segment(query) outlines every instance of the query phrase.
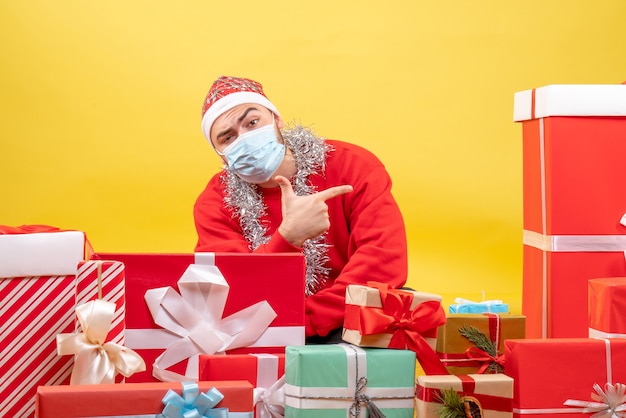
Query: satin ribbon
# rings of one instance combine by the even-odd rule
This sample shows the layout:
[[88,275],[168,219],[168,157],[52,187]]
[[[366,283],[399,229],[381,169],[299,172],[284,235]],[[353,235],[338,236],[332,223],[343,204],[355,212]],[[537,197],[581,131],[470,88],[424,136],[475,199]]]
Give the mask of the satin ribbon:
[[277,355],[271,354],[250,354],[257,358],[256,386],[253,391],[253,397],[256,413],[256,418],[282,418],[284,415],[284,406],[285,402],[284,393],[284,387],[285,381],[284,374],[279,380],[279,359]]
[[59,355],[67,355],[74,354],[75,358],[70,383],[71,385],[115,383],[115,377],[118,373],[128,378],[135,373],[145,370],[145,364],[142,358],[134,351],[118,344],[105,341],[111,326],[115,311],[115,304],[101,300],[93,300],[77,307],[76,310],[82,333],[57,334],[57,350]]
[[575,400],[569,399],[564,402],[564,406],[583,407],[582,413],[593,413],[592,418],[613,418],[626,417],[626,385],[619,383],[613,385],[607,382],[604,389],[598,384],[594,384],[593,388],[596,392],[591,394],[592,401]]
[[[456,392],[461,396],[472,396],[478,400],[484,410],[507,412],[512,411],[512,399],[508,398],[490,395],[475,393],[475,388],[476,382],[471,376],[465,375],[455,375],[455,377],[461,380],[462,390]],[[428,402],[442,403],[441,393],[441,389],[437,388],[428,388],[418,384],[416,395],[417,399]]]
[[268,388],[260,387],[255,388],[253,392],[254,399],[254,403],[256,406],[256,418],[280,418],[284,417],[285,395],[285,377],[284,375]]
[[[226,350],[251,345],[260,337],[277,315],[267,301],[262,301],[222,319],[223,312],[229,292],[229,285],[217,267],[212,265],[190,264],[178,282],[180,294],[170,287],[151,289],[145,293],[145,299],[155,323],[178,337],[153,363],[153,376],[162,381],[174,381],[197,380],[198,354],[211,354],[222,353]],[[185,376],[165,369],[185,360],[189,360]]]
[[204,393],[200,392],[198,384],[190,382],[182,382],[182,396],[170,389],[165,395],[162,401],[165,406],[162,413],[163,418],[228,418],[228,408],[214,408],[224,397],[219,390],[214,387]]
[[487,369],[492,362],[494,362],[498,364],[504,368],[505,359],[505,355],[499,355],[493,356],[483,350],[479,348],[474,346],[467,349],[466,354],[468,359],[481,363],[481,365],[475,374],[483,374]]
[[368,282],[368,286],[378,289],[382,304],[382,309],[376,309],[347,304],[346,309],[359,309],[361,320],[358,328],[362,335],[367,335],[383,333],[391,333],[392,337],[388,347],[396,349],[409,349],[415,352],[419,362],[426,374],[449,374],[433,349],[424,338],[422,334],[436,328],[445,323],[446,317],[440,303],[436,301],[429,301],[421,303],[412,309],[413,296],[411,292],[390,289],[386,284],[374,282]]

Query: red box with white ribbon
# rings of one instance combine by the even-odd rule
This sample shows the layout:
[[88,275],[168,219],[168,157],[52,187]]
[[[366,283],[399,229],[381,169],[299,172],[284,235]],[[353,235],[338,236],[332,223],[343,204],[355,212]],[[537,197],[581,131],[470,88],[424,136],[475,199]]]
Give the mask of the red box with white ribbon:
[[[169,254],[95,253],[91,259],[115,260],[124,263],[126,279],[126,346],[140,354],[146,363],[147,371],[128,377],[126,382],[147,382],[159,380],[181,380],[183,373],[190,379],[198,376],[198,355],[203,354],[284,353],[286,345],[303,345],[305,340],[304,303],[305,265],[302,254],[256,254],[222,253]],[[170,315],[175,309],[176,315]]]
[[514,379],[513,413],[514,417],[535,418],[574,413],[581,416],[582,408],[565,404],[568,400],[590,402],[595,401],[590,397],[596,383],[602,390],[606,390],[606,384],[626,383],[626,339],[559,338],[548,339],[513,339],[505,341],[505,374]]
[[0,417],[32,417],[35,409],[34,397],[38,386],[68,384],[72,370],[73,356],[57,356],[56,334],[74,331],[75,305],[75,277],[77,263],[85,258],[86,235],[79,231],[62,231],[50,227],[41,232],[27,232],[7,234],[0,229],[0,336],[0,375],[2,379],[0,386]]
[[523,149],[523,214],[524,236],[522,312],[527,318],[527,338],[564,337],[584,337],[588,336],[587,321],[587,282],[590,278],[626,275],[626,262],[622,256],[626,246],[626,192],[626,164],[622,161],[626,151],[626,85],[551,85],[516,93],[514,104],[514,121],[522,123]]
[[255,418],[273,418],[272,412],[284,414],[284,406],[278,398],[284,383],[281,379],[285,372],[285,354],[231,354],[227,355],[199,355],[199,380],[246,380],[254,386]]

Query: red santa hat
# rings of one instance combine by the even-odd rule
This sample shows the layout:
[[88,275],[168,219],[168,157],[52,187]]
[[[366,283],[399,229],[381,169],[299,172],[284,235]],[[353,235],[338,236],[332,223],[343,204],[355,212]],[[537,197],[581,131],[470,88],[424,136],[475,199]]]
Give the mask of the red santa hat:
[[236,106],[246,103],[250,103],[259,104],[269,109],[280,117],[280,114],[277,109],[264,94],[261,84],[255,81],[249,79],[229,76],[220,76],[213,84],[205,99],[202,110],[202,130],[206,138],[210,141],[210,133],[212,125],[220,115]]

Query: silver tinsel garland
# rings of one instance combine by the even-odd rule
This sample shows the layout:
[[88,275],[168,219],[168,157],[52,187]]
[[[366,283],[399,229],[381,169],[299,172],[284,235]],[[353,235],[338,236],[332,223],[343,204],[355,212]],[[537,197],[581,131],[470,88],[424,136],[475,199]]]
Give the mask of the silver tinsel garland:
[[[244,181],[226,166],[222,180],[225,185],[225,192],[224,203],[232,212],[234,217],[238,218],[245,238],[249,244],[249,248],[253,251],[263,244],[269,243],[270,237],[267,233],[268,228],[262,224],[261,219],[266,213],[266,208],[258,191],[258,186]],[[300,197],[315,192],[315,187],[309,183],[308,179],[310,175],[324,172],[327,152],[332,151],[332,147],[325,143],[323,139],[318,137],[308,128],[298,125],[288,127],[281,132],[287,146],[292,152],[296,167],[296,173],[292,180],[294,193]],[[329,259],[327,252],[326,233],[305,241],[303,247],[303,252],[306,262],[306,286],[305,291],[307,295],[313,294],[323,286],[327,279],[330,268],[326,266]]]

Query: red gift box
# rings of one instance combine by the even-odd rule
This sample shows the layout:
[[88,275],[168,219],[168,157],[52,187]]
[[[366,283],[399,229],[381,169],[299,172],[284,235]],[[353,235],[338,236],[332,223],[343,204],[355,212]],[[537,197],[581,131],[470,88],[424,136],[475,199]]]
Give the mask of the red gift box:
[[[199,355],[199,380],[245,380],[251,383],[255,389],[255,418],[272,418],[271,414],[264,410],[263,405],[259,404],[266,396],[271,398],[271,389],[285,373],[285,354],[231,354],[227,355]],[[269,409],[275,406],[269,403]]]
[[589,400],[595,383],[603,387],[605,383],[626,382],[626,340],[622,339],[609,340],[585,338],[553,338],[549,339],[513,339],[505,341],[505,374],[514,379],[513,416],[542,417],[565,413],[581,412],[563,404],[568,400]]
[[[164,407],[162,400],[168,390],[172,390],[181,395],[181,383],[152,382],[154,383],[135,383],[68,386],[42,386],[38,388],[36,396],[37,411],[36,418],[54,418],[61,417],[65,418],[145,415],[152,414],[156,416],[162,412]],[[214,387],[224,396],[223,400],[217,404],[216,408],[228,408],[229,412],[239,413],[241,417],[252,417],[252,387],[249,382],[241,381],[220,381],[204,382],[200,381],[198,385],[201,392],[205,392]]]
[[[304,257],[300,254],[252,254],[230,253],[164,254],[129,254],[95,253],[91,259],[117,260],[124,263],[126,276],[126,346],[140,354],[146,363],[147,371],[135,374],[125,380],[129,382],[144,382],[157,381],[152,375],[152,365],[167,347],[160,338],[171,341],[171,335],[156,324],[144,299],[147,290],[168,286],[179,292],[178,281],[191,264],[215,265],[231,287],[222,315],[226,317],[260,302],[267,301],[277,315],[268,328],[255,343],[245,347],[228,350],[228,354],[241,353],[284,353],[286,345],[303,345],[305,338],[304,286],[305,282],[305,270]],[[170,368],[173,372],[183,373],[187,362],[182,362]]]
[[587,281],[592,278],[626,274],[626,267],[622,254],[621,266],[615,266],[616,259],[626,248],[626,226],[619,223],[626,210],[626,168],[622,157],[626,151],[626,85],[554,85],[516,93],[514,120],[523,123],[523,191],[524,235],[522,312],[527,318],[527,338],[588,336]]
[[592,279],[588,281],[589,312],[589,336],[597,338],[626,338],[626,277],[612,277],[610,278],[602,278]]
[[[56,385],[69,383],[73,362],[73,356],[57,356],[56,334],[74,331],[75,305],[75,275],[77,262],[84,259],[86,241],[84,233],[77,231],[60,231],[51,227],[48,232],[40,232],[41,228],[33,228],[34,234],[23,231],[19,234],[9,236],[0,226],[0,336],[0,374],[3,378],[0,387],[0,417],[32,417],[35,409],[34,397],[38,385]],[[12,277],[18,273],[22,277]]]

